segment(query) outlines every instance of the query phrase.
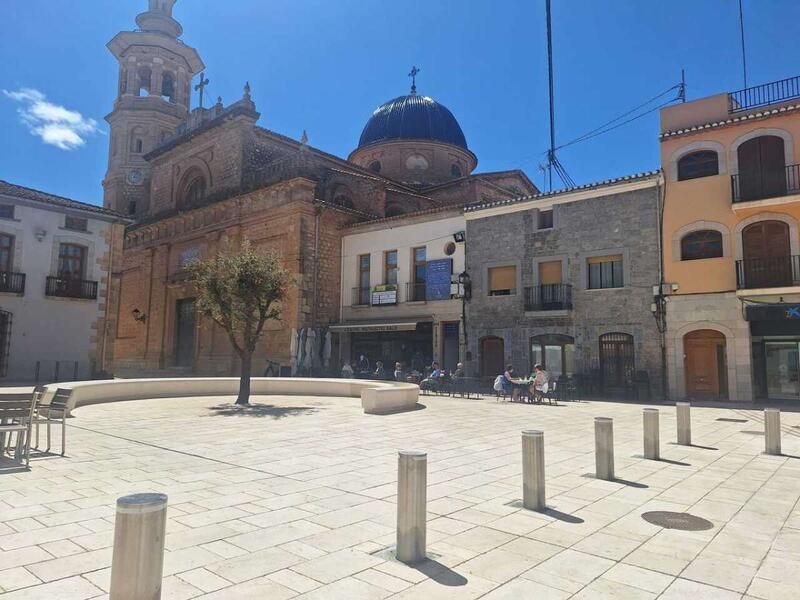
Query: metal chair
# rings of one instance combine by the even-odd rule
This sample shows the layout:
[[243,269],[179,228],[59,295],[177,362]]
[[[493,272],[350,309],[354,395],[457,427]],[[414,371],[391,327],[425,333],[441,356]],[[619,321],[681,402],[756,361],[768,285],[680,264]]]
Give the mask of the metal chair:
[[[15,453],[15,460],[20,460],[24,448],[26,468],[29,468],[31,437],[31,430],[35,407],[35,399],[32,395],[30,400],[0,400],[0,442],[4,442],[3,438],[8,434],[10,439],[10,435],[17,434]],[[0,443],[0,451],[4,451],[5,443]]]
[[51,446],[51,423],[61,423],[61,446],[62,444],[61,456],[65,456],[66,440],[66,419],[68,411],[68,402],[71,396],[72,391],[68,389],[58,388],[50,402],[45,405],[46,396],[44,393],[40,394],[33,422],[36,426],[36,438],[37,442],[36,446],[38,449],[39,429],[39,425],[44,423],[47,427],[47,446],[45,452],[49,453]]

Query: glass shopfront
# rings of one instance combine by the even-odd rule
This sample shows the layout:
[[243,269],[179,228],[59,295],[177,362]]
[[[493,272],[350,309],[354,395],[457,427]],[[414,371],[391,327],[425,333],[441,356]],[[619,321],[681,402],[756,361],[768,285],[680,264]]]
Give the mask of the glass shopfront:
[[755,393],[758,399],[781,400],[800,400],[800,306],[793,304],[777,303],[746,307],[747,318],[750,322]]
[[553,334],[534,336],[531,340],[531,373],[535,364],[540,364],[552,376],[557,377],[562,375],[569,376],[574,373],[574,338],[564,335]]

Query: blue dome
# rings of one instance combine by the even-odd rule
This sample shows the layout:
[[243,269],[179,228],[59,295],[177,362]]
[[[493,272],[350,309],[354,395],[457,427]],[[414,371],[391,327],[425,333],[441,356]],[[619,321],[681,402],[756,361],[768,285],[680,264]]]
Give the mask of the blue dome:
[[359,148],[375,143],[394,140],[428,140],[441,142],[468,149],[466,140],[462,130],[454,116],[447,108],[428,97],[412,94],[394,99],[377,108],[363,130],[359,143]]

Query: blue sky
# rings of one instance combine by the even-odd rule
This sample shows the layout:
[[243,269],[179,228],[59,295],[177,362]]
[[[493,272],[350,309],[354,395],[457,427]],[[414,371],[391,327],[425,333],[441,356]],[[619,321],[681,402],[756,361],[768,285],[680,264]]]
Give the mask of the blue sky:
[[[184,26],[184,40],[198,49],[208,68],[210,97],[222,96],[226,104],[240,97],[244,81],[249,80],[265,127],[296,138],[306,129],[312,145],[344,157],[353,149],[370,112],[382,102],[407,92],[410,66],[419,65],[418,89],[452,109],[479,161],[478,171],[522,168],[541,186],[542,178],[536,169],[548,145],[547,84],[544,0],[178,0],[175,14]],[[110,111],[116,90],[117,65],[104,45],[118,31],[133,28],[135,15],[145,9],[147,0],[2,0],[0,76],[0,106],[0,178],[99,204],[107,154],[106,114]],[[553,0],[557,139],[563,144],[678,83],[681,67],[686,69],[689,99],[742,87],[737,0]],[[658,167],[658,120],[656,112],[607,135],[564,149],[559,157],[574,180],[583,183]],[[800,7],[797,0],[744,0],[750,85],[800,74],[800,46],[795,39]]]

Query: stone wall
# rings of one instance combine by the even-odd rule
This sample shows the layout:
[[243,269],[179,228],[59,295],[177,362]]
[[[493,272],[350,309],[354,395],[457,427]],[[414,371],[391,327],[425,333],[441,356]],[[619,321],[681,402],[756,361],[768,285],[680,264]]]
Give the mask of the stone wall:
[[[636,369],[648,372],[653,393],[660,394],[662,382],[661,337],[651,310],[653,286],[658,284],[659,262],[658,246],[658,187],[614,194],[606,190],[598,191],[598,197],[557,204],[553,207],[555,220],[554,229],[537,230],[538,209],[467,220],[467,269],[473,281],[473,298],[468,304],[467,321],[471,359],[467,362],[471,373],[478,374],[480,362],[480,339],[489,336],[503,337],[506,361],[516,364],[518,370],[526,372],[531,368],[530,337],[543,334],[565,334],[575,338],[575,372],[586,372],[599,366],[599,336],[605,333],[619,332],[633,335]],[[572,284],[573,310],[525,313],[523,288],[537,284],[536,269],[538,262],[546,259],[562,261],[562,282]],[[586,269],[587,257],[624,254],[624,287],[617,289],[589,290]],[[517,294],[510,296],[488,296],[487,266],[517,265]]]

